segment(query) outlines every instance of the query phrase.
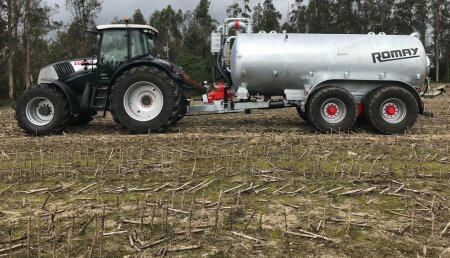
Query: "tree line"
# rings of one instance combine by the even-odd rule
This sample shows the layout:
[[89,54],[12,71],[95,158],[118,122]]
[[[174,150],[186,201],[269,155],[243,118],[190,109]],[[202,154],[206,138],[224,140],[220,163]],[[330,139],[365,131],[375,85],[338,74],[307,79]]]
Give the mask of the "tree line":
[[[308,1],[296,0],[289,7],[289,11],[283,13],[275,7],[273,0],[263,0],[254,6],[250,6],[250,0],[235,0],[230,2],[226,10],[228,17],[244,17],[253,19],[255,31],[286,31],[292,33],[353,33],[384,32],[388,34],[405,34],[418,33],[436,67],[432,72],[433,80],[450,81],[450,14],[450,1],[446,0],[312,0]],[[14,99],[17,94],[36,81],[40,68],[48,64],[68,59],[92,56],[96,54],[97,40],[94,34],[84,32],[94,30],[96,25],[95,21],[102,9],[103,0],[65,0],[65,7],[71,15],[71,21],[66,24],[55,20],[54,16],[59,10],[59,5],[49,5],[45,0],[5,0],[0,3],[0,99]],[[209,38],[211,30],[222,22],[210,17],[210,0],[200,0],[194,9],[186,11],[176,10],[170,5],[160,10],[154,10],[150,17],[146,18],[138,8],[130,18],[131,23],[152,25],[160,31],[156,45],[161,58],[168,59],[182,67],[194,78],[201,81],[211,79],[212,65],[209,52]],[[110,23],[123,23],[122,18],[116,17]]]

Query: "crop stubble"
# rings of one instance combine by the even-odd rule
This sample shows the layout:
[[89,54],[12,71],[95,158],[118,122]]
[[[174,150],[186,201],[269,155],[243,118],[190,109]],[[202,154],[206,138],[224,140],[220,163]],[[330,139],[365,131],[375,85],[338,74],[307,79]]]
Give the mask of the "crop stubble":
[[25,136],[16,126],[12,110],[0,110],[0,250],[0,256],[35,256],[39,255],[108,257],[128,255],[145,256],[155,255],[188,256],[310,256],[438,256],[450,244],[450,157],[449,152],[450,96],[426,100],[428,108],[436,114],[433,118],[420,118],[415,128],[405,135],[391,136],[378,135],[365,126],[350,133],[329,135],[317,134],[301,120],[293,109],[258,111],[251,115],[240,114],[187,117],[167,134],[128,135],[116,127],[111,118],[98,118],[88,127],[71,128],[64,135],[38,138]]

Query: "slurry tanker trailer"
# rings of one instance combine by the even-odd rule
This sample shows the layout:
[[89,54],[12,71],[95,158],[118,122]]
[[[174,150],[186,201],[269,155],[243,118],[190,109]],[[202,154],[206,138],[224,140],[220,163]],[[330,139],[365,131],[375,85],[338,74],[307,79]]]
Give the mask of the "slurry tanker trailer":
[[[227,20],[211,34],[211,51],[214,68],[214,82],[208,85],[195,82],[176,64],[160,59],[153,44],[159,30],[147,25],[100,25],[95,32],[99,39],[98,57],[63,61],[42,68],[37,85],[30,87],[17,99],[16,116],[19,126],[32,135],[45,135],[58,133],[73,125],[86,125],[97,112],[111,112],[114,121],[127,131],[137,133],[164,132],[188,114],[249,112],[254,109],[296,108],[300,116],[320,132],[342,132],[351,130],[359,116],[377,131],[384,134],[402,133],[415,125],[418,115],[433,115],[426,112],[421,98],[429,87],[429,75],[431,64],[423,45],[416,35],[355,34],[307,34],[267,32],[253,33],[251,19],[235,18]],[[194,104],[191,97],[193,91],[206,88],[210,91],[203,96],[203,104]]]

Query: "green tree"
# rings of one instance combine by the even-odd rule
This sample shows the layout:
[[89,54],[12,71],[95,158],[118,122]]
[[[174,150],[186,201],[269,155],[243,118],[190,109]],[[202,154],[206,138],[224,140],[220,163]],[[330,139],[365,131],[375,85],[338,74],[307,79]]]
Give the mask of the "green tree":
[[433,0],[430,4],[430,8],[432,17],[431,20],[431,25],[433,29],[433,35],[434,61],[436,67],[434,73],[434,77],[437,82],[450,81],[449,75],[450,71],[449,70],[450,57],[448,56],[450,53],[450,44],[448,40],[450,39],[450,33],[448,29],[450,25],[450,3],[446,0]]
[[155,11],[149,19],[150,24],[154,27],[159,30],[159,34],[156,39],[156,46],[158,53],[165,57],[171,61],[178,62],[180,54],[182,45],[182,29],[184,18],[182,10],[175,11],[170,4],[168,6],[160,11]]
[[332,26],[333,19],[332,14],[333,14],[332,5],[329,0],[311,0],[308,5],[307,9],[305,13],[305,18],[307,26],[307,31],[311,33],[327,33],[334,32]]
[[243,10],[242,15],[241,13],[242,17],[246,18],[250,18],[251,16],[250,0],[242,0]]
[[251,9],[249,4],[249,0],[237,0],[232,4],[227,7],[227,17],[232,17],[236,18],[238,17],[249,18],[251,17],[250,12],[251,14]]
[[[393,21],[395,33],[400,34],[410,34],[415,31],[420,32],[420,34],[425,33],[423,32],[424,26],[421,25],[427,21],[423,21],[423,12],[419,9],[422,8],[423,1],[409,0],[403,0],[395,3],[394,8],[393,17]],[[425,41],[424,38],[421,34],[421,38]]]
[[113,24],[125,24],[125,23],[124,19],[121,19],[117,16],[115,16],[111,22]]
[[209,44],[211,31],[216,23],[209,14],[209,10],[210,2],[207,0],[200,0],[199,3],[193,12],[186,13],[184,18],[185,20],[184,24],[185,32],[183,38],[183,49],[182,60],[190,59],[186,57],[192,56],[201,61],[200,63],[194,64],[187,64],[182,67],[190,74],[196,74],[195,79],[200,80],[204,80],[207,78],[211,78],[210,73],[212,69],[212,64],[210,56],[210,49]]
[[[60,28],[61,24],[52,20],[51,17],[55,12],[58,7],[56,6],[49,6],[46,2],[37,0],[27,0],[27,4],[23,22],[24,24],[24,31],[23,36],[25,61],[23,74],[24,78],[25,86],[28,87],[34,82],[37,77],[39,69],[49,61],[47,56],[48,50],[43,47],[47,46],[45,37],[53,30]],[[40,56],[40,58],[30,58],[33,56]],[[40,53],[41,50],[45,53]],[[39,47],[35,47],[38,45],[39,43]]]
[[135,12],[132,17],[131,22],[135,24],[146,24],[147,22],[144,17],[140,9],[136,9],[138,10],[135,10]]
[[427,0],[417,0],[416,3],[416,27],[420,35],[420,38],[423,43],[426,44],[427,25],[429,21],[428,18],[428,12],[427,10],[429,9]]
[[333,2],[331,2],[330,11],[332,19],[332,26],[330,26],[332,31],[327,32],[344,33],[359,33],[358,25],[354,21],[358,18],[354,6],[357,6],[357,1],[353,0],[336,0]]
[[227,13],[227,17],[231,17],[236,18],[242,13],[242,9],[237,1],[234,2],[234,3],[228,6],[226,11]]
[[17,0],[7,0],[7,20],[8,54],[8,73],[8,98],[13,101],[15,92],[14,88],[17,84],[15,79],[16,61],[17,60],[16,55],[18,51],[18,29],[21,15],[21,11],[20,7],[24,4],[22,0],[19,4]]
[[62,36],[65,33],[59,34],[60,43],[67,48],[71,58],[89,56],[95,54],[94,50],[98,44],[95,36],[86,32],[90,30],[95,30],[96,25],[95,20],[102,8],[103,0],[66,0],[66,7],[72,15],[73,19],[68,28],[67,32],[67,37]]
[[[7,11],[7,7],[5,3],[1,1],[0,6],[0,85],[6,85],[5,80],[6,82],[7,76],[6,78],[7,70],[6,68],[7,58],[6,43],[8,39],[7,30],[7,21],[5,18]],[[7,89],[1,86],[0,89],[0,99],[2,99],[2,97],[6,96]]]
[[[289,23],[289,28],[287,29],[291,28],[290,32],[304,33],[307,32],[307,28],[306,17],[307,6],[304,4],[303,0],[296,0],[296,1],[292,6],[292,11],[291,11],[288,23]],[[288,25],[283,26],[286,28]]]
[[[6,30],[7,22],[4,17],[6,13],[6,6],[4,2],[1,2],[0,5],[0,50],[3,50],[7,37]],[[1,55],[1,51],[0,53]]]
[[394,33],[393,14],[392,16],[395,0],[359,0],[357,3],[358,8],[357,11],[358,19],[355,21],[360,25],[358,29],[360,33],[376,32],[374,33],[384,32],[390,34]]
[[282,17],[281,13],[276,9],[273,3],[273,0],[264,0],[263,5],[259,4],[254,7],[253,13],[254,31],[276,31],[280,30],[280,22],[279,22]]
[[253,7],[252,18],[254,26],[253,29],[255,32],[259,32],[262,30],[261,26],[263,22],[263,9],[261,3],[258,3],[257,5]]

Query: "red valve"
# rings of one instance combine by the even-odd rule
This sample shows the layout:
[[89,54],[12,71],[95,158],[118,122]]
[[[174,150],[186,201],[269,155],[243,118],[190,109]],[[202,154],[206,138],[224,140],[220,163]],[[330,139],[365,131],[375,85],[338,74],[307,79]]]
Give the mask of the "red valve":
[[232,90],[228,88],[225,88],[225,86],[222,82],[218,82],[217,84],[216,82],[216,90],[211,90],[213,91],[208,92],[207,96],[208,98],[208,102],[211,103],[216,100],[221,100],[230,98],[233,94]]

